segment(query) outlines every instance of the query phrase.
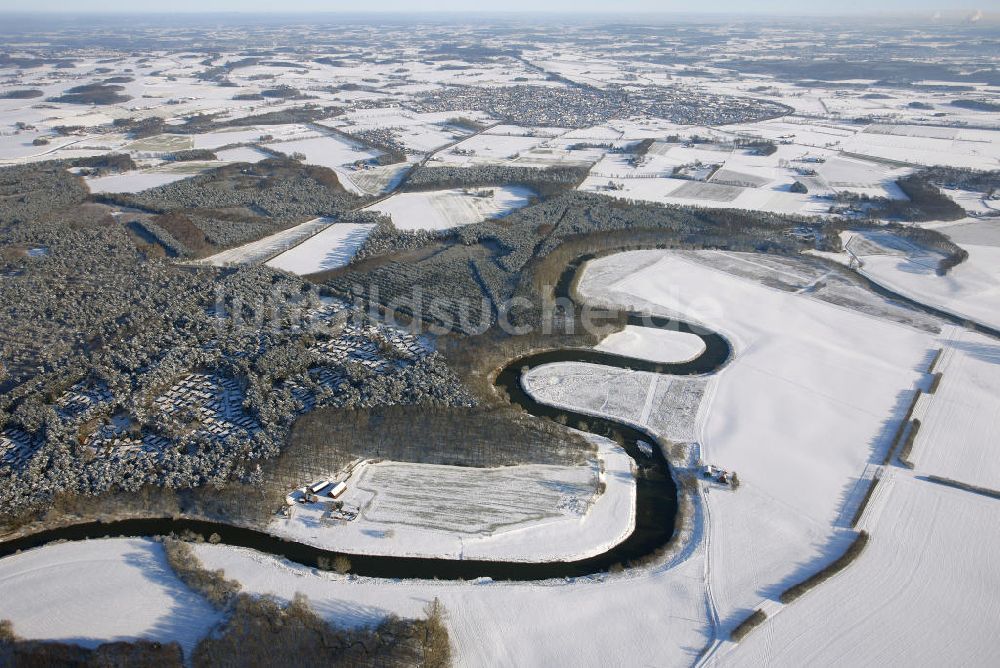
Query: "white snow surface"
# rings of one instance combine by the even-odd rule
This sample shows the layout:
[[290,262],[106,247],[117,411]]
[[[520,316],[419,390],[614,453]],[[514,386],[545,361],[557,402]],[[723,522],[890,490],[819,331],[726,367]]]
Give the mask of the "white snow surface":
[[914,441],[910,458],[919,473],[928,473],[984,488],[1000,490],[1000,441],[996,438],[1000,430],[1000,342],[968,330],[949,328],[949,337],[943,343],[941,356],[934,370],[943,374],[935,392],[922,394],[913,416],[921,421],[921,426]]
[[[478,222],[490,218],[500,217],[526,205],[533,194],[529,189],[517,186],[474,189],[468,193],[461,189],[419,192],[398,193],[368,208],[390,215],[397,229],[406,230],[427,229],[431,230],[446,229]],[[492,196],[480,197],[471,192],[493,190]]]
[[[356,467],[347,481],[349,491],[340,498],[346,506],[362,509],[357,519],[343,523],[323,519],[327,502],[294,506],[290,518],[276,518],[268,528],[272,533],[329,549],[370,554],[524,561],[541,561],[577,559],[605,552],[630,534],[635,522],[635,486],[630,457],[610,440],[588,435],[596,445],[605,470],[600,474],[597,460],[583,466],[523,465],[488,469],[389,462]],[[604,493],[596,493],[598,478],[606,484]]]
[[288,600],[297,592],[306,593],[314,609],[329,621],[357,626],[372,626],[391,612],[404,617],[422,617],[426,605],[437,597],[445,607],[455,666],[526,666],[691,665],[705,642],[705,602],[701,585],[703,562],[697,551],[674,568],[650,571],[637,578],[628,576],[532,583],[455,582],[445,581],[389,581],[366,578],[344,578],[303,568],[252,551],[206,544],[195,545],[196,552],[208,568],[223,568],[229,577],[239,580],[249,592],[272,594]]
[[198,261],[199,263],[220,266],[258,263],[273,258],[323,230],[334,223],[330,218],[320,217],[279,231],[255,241],[222,251]]
[[698,336],[689,333],[628,325],[621,331],[609,335],[596,346],[596,350],[642,359],[666,363],[687,361],[698,357],[705,349],[704,343]]
[[730,653],[721,655],[718,665],[731,666],[958,665],[992,665],[996,658],[995,641],[1000,602],[995,594],[1000,586],[1000,570],[996,566],[1000,534],[987,528],[1000,524],[1000,501],[914,479],[897,471],[880,482],[863,523],[870,533],[869,543],[859,558],[844,571],[775,614],[737,645],[727,643]]
[[935,344],[932,336],[797,294],[776,290],[709,268],[687,258],[699,256],[662,251],[634,251],[591,261],[577,289],[588,301],[650,304],[666,315],[682,314],[726,335],[734,346],[734,358],[713,380],[699,414],[699,440],[703,460],[738,472],[742,484],[737,493],[711,492],[707,497],[710,586],[724,628],[730,627],[765,599],[834,558],[842,547],[844,516],[849,519],[858,481],[871,461],[881,455],[909,390],[921,379],[917,369]]
[[[1000,245],[973,244],[959,241],[959,245],[969,252],[969,257],[962,263],[950,269],[946,276],[937,276],[936,269],[941,255],[910,248],[898,253],[885,252],[881,247],[861,246],[870,249],[870,254],[858,250],[863,264],[860,272],[874,281],[896,292],[959,316],[973,320],[994,328],[1000,328]],[[999,224],[990,220],[967,220],[959,222],[963,228],[996,228]],[[844,232],[850,250],[858,248],[858,244],[850,242],[854,237],[884,239],[871,233]],[[959,228],[959,223],[937,227],[938,231],[947,234],[949,230]]]
[[84,180],[86,184],[92,193],[133,193],[164,185],[189,178],[194,174],[179,171],[130,171],[117,174],[113,174]]
[[49,545],[0,559],[0,619],[12,620],[15,634],[25,638],[60,641],[92,648],[104,642],[143,639],[180,642],[187,657],[200,639],[220,620],[220,616],[206,600],[189,589],[175,576],[166,561],[162,546],[148,539],[103,539]]
[[359,248],[374,228],[375,224],[349,223],[335,223],[276,256],[264,264],[268,266],[300,275],[305,275],[344,266],[350,262]]

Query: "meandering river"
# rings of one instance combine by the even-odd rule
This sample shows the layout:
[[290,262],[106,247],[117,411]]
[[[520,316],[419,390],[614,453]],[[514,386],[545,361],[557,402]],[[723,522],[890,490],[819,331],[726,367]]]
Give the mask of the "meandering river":
[[[393,579],[473,579],[483,577],[499,580],[535,580],[583,576],[603,572],[615,565],[637,561],[668,545],[674,533],[678,506],[678,492],[670,467],[660,448],[654,447],[651,454],[644,454],[637,443],[657,443],[653,434],[616,420],[579,413],[538,403],[523,389],[522,376],[533,367],[558,362],[581,362],[674,375],[707,374],[726,364],[732,351],[728,341],[718,334],[680,321],[628,312],[628,323],[636,326],[669,329],[699,336],[706,347],[696,359],[678,363],[660,363],[588,349],[566,348],[535,353],[511,361],[496,374],[495,385],[505,391],[510,400],[538,418],[554,419],[570,426],[618,441],[636,463],[636,522],[632,534],[606,552],[588,558],[566,561],[522,562],[381,556],[335,552],[274,536],[262,531],[216,522],[189,519],[151,518],[77,524],[45,531],[0,543],[0,557],[56,541],[99,538],[152,536],[189,531],[208,536],[216,533],[224,544],[250,548],[308,566],[318,566],[318,561],[344,555],[350,560],[352,574]],[[571,286],[577,273],[592,256],[582,256],[569,265],[555,288],[557,296],[571,298]]]

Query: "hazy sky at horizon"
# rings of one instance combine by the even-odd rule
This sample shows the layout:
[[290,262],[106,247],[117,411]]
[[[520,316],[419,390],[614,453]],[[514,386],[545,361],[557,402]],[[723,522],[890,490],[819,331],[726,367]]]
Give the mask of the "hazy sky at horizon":
[[703,4],[693,4],[688,0],[504,0],[492,8],[465,0],[378,0],[368,3],[344,0],[194,0],[168,0],[164,2],[127,0],[34,0],[28,4],[18,0],[0,0],[0,11],[15,12],[63,12],[67,13],[96,12],[311,12],[326,11],[349,12],[493,11],[514,12],[542,11],[559,12],[678,12],[779,13],[795,15],[818,13],[827,14],[865,12],[893,12],[950,13],[977,8],[987,11],[1000,11],[1000,0],[972,3],[959,2],[961,6],[939,0],[841,0],[835,3],[805,3],[800,0],[756,0],[752,4],[742,0],[716,0]]

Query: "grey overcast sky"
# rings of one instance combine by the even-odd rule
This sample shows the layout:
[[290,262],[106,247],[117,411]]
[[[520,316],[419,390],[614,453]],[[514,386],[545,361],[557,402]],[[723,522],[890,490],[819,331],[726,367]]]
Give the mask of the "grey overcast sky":
[[829,14],[867,12],[941,12],[971,11],[977,8],[989,12],[1000,10],[1000,0],[990,0],[977,2],[929,0],[837,0],[833,2],[804,2],[800,0],[712,0],[706,3],[693,3],[689,0],[499,0],[493,3],[473,2],[466,0],[375,0],[365,3],[354,0],[30,0],[0,0],[0,11],[15,12],[61,12],[70,13],[93,12],[322,12],[412,12],[435,11],[461,12],[473,10],[484,11],[522,12],[535,11],[584,13],[595,12],[697,12],[806,14],[811,13]]

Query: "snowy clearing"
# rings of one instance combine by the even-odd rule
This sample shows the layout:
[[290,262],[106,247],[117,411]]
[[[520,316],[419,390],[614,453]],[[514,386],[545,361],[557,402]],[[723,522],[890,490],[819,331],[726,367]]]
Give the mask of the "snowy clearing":
[[332,168],[342,167],[358,161],[366,161],[377,157],[379,152],[337,135],[327,135],[287,141],[265,145],[268,147],[286,154],[300,153],[304,154],[306,163]]
[[263,262],[289,249],[333,224],[333,219],[320,217],[280,231],[256,241],[223,251],[202,259],[197,262],[217,266],[223,266],[241,264],[250,264]]
[[177,171],[133,171],[87,179],[84,180],[92,193],[133,193],[179,181],[191,177],[193,174]]
[[478,222],[486,219],[504,216],[519,208],[526,206],[534,193],[526,188],[514,186],[467,190],[457,189],[434,191],[399,193],[368,208],[390,215],[397,229],[404,230],[431,229],[446,229]]
[[345,223],[334,223],[266,262],[267,266],[301,275],[305,275],[344,266],[350,262],[354,255],[374,228],[375,224]]
[[601,351],[648,360],[667,363],[689,361],[699,356],[705,349],[705,343],[696,335],[682,332],[627,325],[623,330],[609,335],[594,348]]
[[[390,462],[358,465],[346,481],[348,490],[340,499],[346,508],[359,510],[356,520],[340,521],[329,518],[330,501],[292,506],[292,517],[275,519],[268,528],[272,533],[330,549],[373,554],[523,561],[545,561],[581,558],[602,553],[628,536],[634,527],[635,485],[629,456],[607,439],[589,436],[598,447],[598,459],[584,466],[523,465],[488,469]],[[597,490],[599,480],[606,485],[603,494]]]
[[640,427],[646,427],[671,442],[690,442],[696,440],[695,421],[707,382],[702,378],[677,377],[583,363],[562,362],[536,367],[523,377],[523,385],[532,397],[543,403],[584,413],[624,421]]
[[956,328],[951,327],[935,370],[943,374],[935,393],[923,393],[912,415],[922,423],[912,446],[911,460],[918,472],[937,475],[980,487],[1000,490],[1000,445],[996,436],[1000,431],[1000,344],[994,339]]
[[1000,501],[917,480],[900,473],[880,482],[863,522],[870,532],[869,544],[855,563],[816,590],[780,610],[737,645],[727,644],[732,652],[720,657],[719,666],[957,665],[990,665],[996,658],[995,637],[1000,608],[995,592],[1000,588],[1000,571],[995,566],[1000,536],[986,528],[1000,524]]
[[935,345],[933,336],[797,294],[763,286],[697,263],[700,253],[638,251],[610,256],[589,263],[577,290],[590,301],[641,304],[665,315],[682,314],[725,334],[734,345],[734,358],[711,382],[698,416],[698,439],[703,460],[738,472],[742,485],[737,492],[707,494],[712,593],[724,626],[733,624],[788,583],[832,560],[845,538],[842,526],[856,500],[856,486],[872,459],[882,456],[903,405],[922,375],[917,370]]
[[[51,545],[0,559],[0,619],[11,619],[16,634],[25,638],[61,641],[91,647],[110,641],[144,639],[180,642],[187,657],[199,640],[221,619],[207,601],[187,588],[169,569],[161,544],[145,539],[104,539]],[[94,614],[101,609],[108,614]]]
[[[942,255],[910,246],[901,250],[885,247],[890,235],[844,232],[845,247],[860,258],[863,264],[859,272],[876,282],[903,295],[959,316],[973,320],[994,328],[1000,328],[1000,245],[980,245],[957,241],[969,254],[968,259],[950,270],[946,276],[937,276],[936,267]],[[991,220],[968,219],[957,227],[967,235],[974,234],[973,230],[995,230],[998,223]],[[937,226],[938,231],[947,234],[952,226]]]
[[224,568],[228,576],[238,579],[249,592],[274,594],[288,600],[298,591],[308,594],[312,608],[325,618],[344,625],[369,626],[391,613],[406,617],[422,616],[425,605],[437,596],[445,607],[455,666],[517,665],[524,666],[690,665],[705,643],[705,603],[701,585],[703,562],[697,554],[672,569],[658,570],[642,577],[602,578],[527,584],[481,582],[415,581],[390,582],[365,578],[344,578],[299,567],[247,550],[206,544],[195,545],[196,552],[208,568]]

